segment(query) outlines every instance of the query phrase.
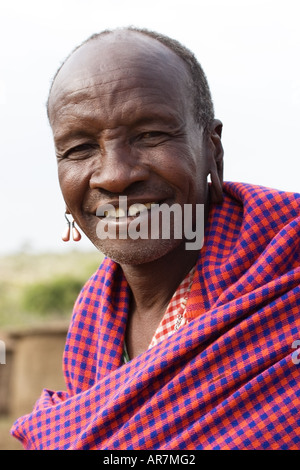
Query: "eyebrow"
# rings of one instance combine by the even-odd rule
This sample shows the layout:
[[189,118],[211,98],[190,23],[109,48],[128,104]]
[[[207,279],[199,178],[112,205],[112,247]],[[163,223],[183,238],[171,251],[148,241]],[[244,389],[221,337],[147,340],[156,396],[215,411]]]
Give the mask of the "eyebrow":
[[175,116],[174,114],[170,113],[163,113],[155,112],[143,116],[139,116],[130,123],[130,127],[140,127],[150,125],[161,124],[171,129],[178,128],[182,128],[185,123],[183,119],[179,116]]
[[74,139],[80,140],[81,139],[85,139],[88,137],[92,137],[90,136],[92,135],[87,132],[78,129],[74,129],[69,131],[62,134],[57,134],[59,135],[54,134],[54,138],[55,146],[58,150],[61,145],[62,145],[68,141]]

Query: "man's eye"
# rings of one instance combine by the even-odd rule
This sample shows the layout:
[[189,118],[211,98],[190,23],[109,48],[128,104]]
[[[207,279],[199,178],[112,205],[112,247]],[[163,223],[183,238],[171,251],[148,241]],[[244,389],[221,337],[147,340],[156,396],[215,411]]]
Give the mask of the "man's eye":
[[160,131],[150,131],[148,132],[144,132],[140,134],[136,137],[136,142],[138,143],[142,143],[150,145],[157,145],[165,141],[169,137],[167,133]]
[[70,149],[66,152],[63,154],[63,158],[71,158],[76,159],[83,158],[87,158],[95,152],[96,146],[92,144],[80,144]]
[[159,131],[150,131],[152,132],[147,132],[143,133],[139,136],[141,140],[142,139],[149,139],[164,136],[162,135],[166,135],[165,134]]

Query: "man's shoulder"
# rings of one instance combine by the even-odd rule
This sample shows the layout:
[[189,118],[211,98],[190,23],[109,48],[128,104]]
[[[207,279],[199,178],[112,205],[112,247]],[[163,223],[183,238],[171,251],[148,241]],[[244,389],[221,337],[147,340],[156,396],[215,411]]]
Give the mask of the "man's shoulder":
[[224,191],[230,193],[234,194],[247,195],[252,195],[258,197],[266,197],[270,199],[277,196],[281,197],[294,198],[299,200],[300,196],[300,193],[296,192],[283,190],[267,186],[241,182],[225,181],[223,185]]
[[300,208],[300,193],[286,191],[265,186],[246,183],[232,182],[225,182],[223,188],[225,197],[232,199],[244,207],[246,211],[253,212],[266,212],[266,214],[276,211],[287,215],[289,212],[292,217],[298,217]]

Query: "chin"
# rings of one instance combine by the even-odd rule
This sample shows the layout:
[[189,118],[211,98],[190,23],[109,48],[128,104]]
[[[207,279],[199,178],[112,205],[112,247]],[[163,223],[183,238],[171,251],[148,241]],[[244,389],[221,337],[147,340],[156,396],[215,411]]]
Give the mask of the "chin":
[[161,258],[176,248],[181,242],[181,240],[164,239],[162,240],[151,240],[151,244],[148,240],[139,240],[141,239],[133,241],[123,240],[117,240],[116,243],[109,243],[97,240],[94,244],[98,250],[102,252],[107,257],[121,265],[133,265],[137,266],[143,264],[155,261]]

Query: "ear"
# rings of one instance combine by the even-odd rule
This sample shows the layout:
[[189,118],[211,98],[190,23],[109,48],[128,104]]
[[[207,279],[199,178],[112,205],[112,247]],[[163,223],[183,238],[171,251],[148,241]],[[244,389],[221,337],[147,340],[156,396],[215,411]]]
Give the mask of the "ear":
[[211,179],[210,194],[211,202],[217,204],[221,203],[223,200],[223,159],[224,153],[222,144],[221,139],[223,126],[221,121],[215,119],[212,123],[208,132],[209,136],[210,143],[212,148],[212,154],[210,171]]

